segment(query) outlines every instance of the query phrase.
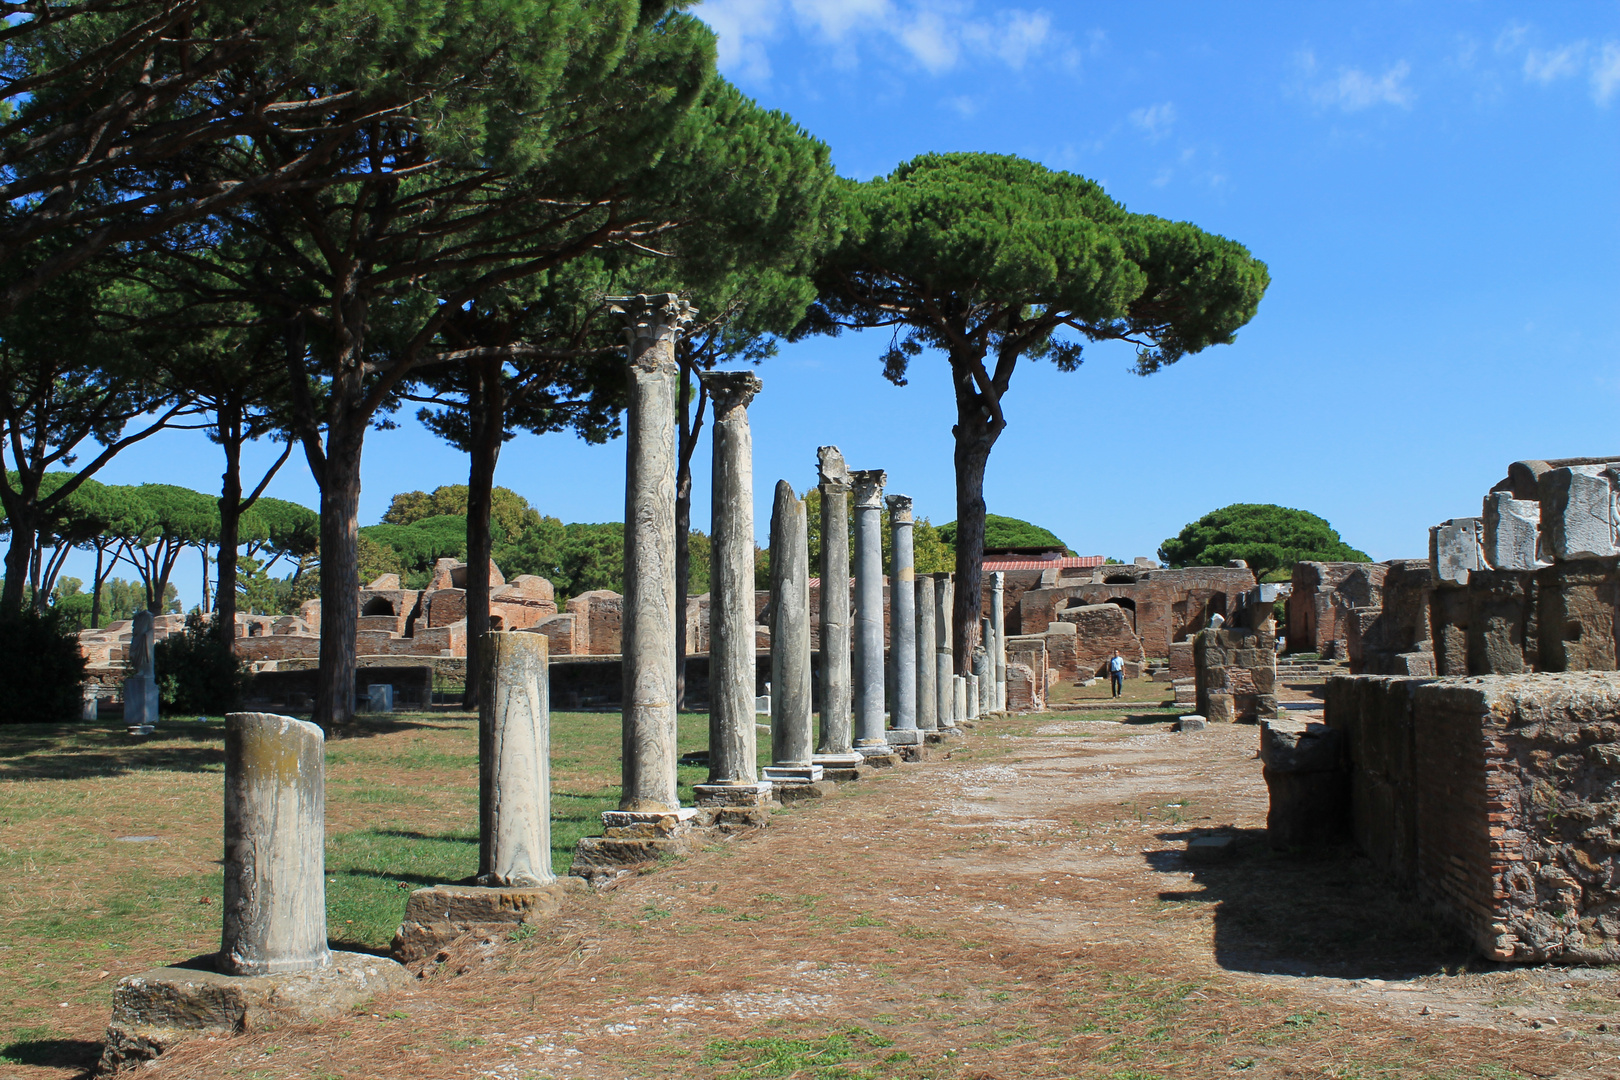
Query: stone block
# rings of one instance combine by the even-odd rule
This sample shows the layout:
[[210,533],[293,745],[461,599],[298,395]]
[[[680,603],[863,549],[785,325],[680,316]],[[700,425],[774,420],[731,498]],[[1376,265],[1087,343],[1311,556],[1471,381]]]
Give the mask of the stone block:
[[1483,537],[1484,559],[1487,566],[1499,570],[1535,570],[1540,564],[1540,505],[1538,501],[1514,499],[1510,491],[1493,491],[1485,496],[1483,508]]
[[694,802],[699,807],[766,807],[771,803],[773,787],[769,782],[749,784],[704,784],[694,785]]
[[153,1059],[185,1039],[199,1037],[228,1037],[285,1025],[313,1022],[341,1017],[377,995],[406,988],[413,980],[407,969],[389,958],[333,951],[330,964],[314,969],[269,975],[237,976],[218,973],[212,953],[176,967],[159,968],[123,978],[113,990],[113,1013],[106,1035],[99,1071],[109,1073]]
[[1233,859],[1237,852],[1236,837],[1229,835],[1195,837],[1187,842],[1186,857],[1189,862],[1204,863],[1227,861]]
[[1544,554],[1555,561],[1606,558],[1617,554],[1614,479],[1615,466],[1581,465],[1553,469],[1539,477],[1540,521]]
[[1177,732],[1191,732],[1207,730],[1207,722],[1204,717],[1196,714],[1188,714],[1178,718],[1172,728]]
[[836,784],[824,780],[809,783],[785,784],[778,785],[775,789],[777,800],[785,805],[793,802],[826,798],[836,794]]
[[1452,519],[1430,529],[1430,562],[1438,582],[1454,585],[1466,585],[1470,572],[1484,568],[1483,524],[1480,518],[1469,517]]
[[824,769],[823,777],[825,781],[842,783],[862,780],[875,775],[875,768],[867,765],[846,767],[828,767]]
[[393,940],[390,952],[403,963],[412,963],[430,956],[444,945],[467,933],[487,937],[508,935],[521,925],[538,922],[559,913],[568,894],[587,892],[589,887],[578,877],[564,877],[542,886],[494,888],[457,884],[439,885],[413,890],[408,901],[404,919]]

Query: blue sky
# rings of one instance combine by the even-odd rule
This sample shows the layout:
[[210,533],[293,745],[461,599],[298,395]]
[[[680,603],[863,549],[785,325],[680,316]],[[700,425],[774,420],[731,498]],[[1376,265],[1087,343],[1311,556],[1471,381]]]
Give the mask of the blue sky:
[[[1620,454],[1620,6],[1615,3],[1021,4],[896,0],[707,0],[697,10],[720,34],[722,72],[767,107],[784,110],[828,145],[840,173],[866,180],[921,152],[966,150],[1018,154],[1093,178],[1130,209],[1189,221],[1242,242],[1271,266],[1271,291],[1234,345],[1210,349],[1145,380],[1132,374],[1129,348],[1092,346],[1077,374],[1025,361],[1004,404],[1010,422],[988,466],[989,509],[1047,525],[1083,554],[1146,555],[1200,513],[1234,502],[1274,502],[1318,512],[1376,559],[1422,555],[1431,523],[1478,512],[1481,496],[1515,458]],[[788,346],[758,370],[765,387],[753,408],[757,532],[765,538],[773,482],[812,483],[817,444],[838,443],[854,468],[879,468],[936,523],[954,518],[949,389],[943,357],[919,357],[904,389],[884,382],[877,357],[888,336],[850,335]],[[498,480],[565,521],[622,517],[623,442],[594,447],[557,435],[514,439],[503,453]],[[404,416],[400,428],[367,439],[361,523],[377,521],[394,492],[465,481],[466,462]],[[132,448],[101,473],[108,482],[161,480],[214,490],[223,463],[216,446],[178,433]],[[296,456],[271,493],[315,505],[315,487]],[[700,453],[693,521],[708,523],[706,446]],[[197,599],[196,565],[176,574],[187,607]]]

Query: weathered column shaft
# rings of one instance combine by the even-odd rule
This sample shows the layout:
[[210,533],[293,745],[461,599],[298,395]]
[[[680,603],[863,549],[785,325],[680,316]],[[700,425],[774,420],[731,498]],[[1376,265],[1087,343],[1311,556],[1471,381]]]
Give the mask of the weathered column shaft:
[[976,674],[971,674],[965,677],[966,687],[966,719],[972,720],[977,719],[980,714],[979,704],[980,677]]
[[552,883],[549,768],[550,746],[548,640],[544,634],[512,631],[487,633],[478,652],[480,743],[480,862],[477,884],[498,887],[534,887]]
[[699,375],[713,403],[713,449],[711,526],[709,784],[752,784],[758,782],[755,704],[756,647],[752,438],[747,406],[762,385],[756,375],[746,372],[704,372]]
[[851,629],[850,618],[848,520],[849,473],[836,446],[818,448],[821,502],[820,629],[821,686],[819,754],[844,755],[852,751],[851,706]]
[[967,719],[967,676],[955,675],[952,678],[953,700],[953,720],[958,721]]
[[[992,711],[988,698],[992,684],[989,654],[982,645],[974,650],[969,709],[969,718],[976,718]],[[990,634],[987,627],[981,632],[981,640],[988,640]]]
[[1004,601],[1005,572],[997,571],[992,573],[992,591],[991,622],[993,635],[991,652],[993,676],[993,711],[1001,712],[1006,710],[1006,643]]
[[676,783],[676,686],[675,621],[683,606],[675,595],[676,364],[673,345],[682,323],[690,318],[690,308],[674,294],[632,297],[620,305],[629,318],[629,365],[623,603],[622,607],[623,699],[622,782],[620,810],[636,812],[672,811],[679,808]]
[[892,495],[885,499],[890,512],[891,540],[891,555],[889,599],[890,613],[890,651],[894,681],[892,727],[902,730],[918,729],[916,650],[912,645],[916,638],[912,498],[902,495]]
[[810,767],[812,750],[811,699],[811,658],[809,624],[807,522],[804,503],[798,499],[785,479],[776,485],[770,539],[771,618],[771,722],[773,766]]
[[318,725],[288,717],[257,713],[233,713],[226,716],[224,779],[224,919],[218,970],[227,975],[259,975],[308,970],[329,964],[324,887],[324,737]]
[[917,724],[921,730],[935,730],[938,726],[937,668],[935,638],[935,584],[932,575],[918,575],[915,582],[916,628],[914,647],[917,678]]
[[886,746],[884,715],[885,700],[883,582],[881,543],[883,504],[882,500],[886,474],[879,469],[853,472],[855,528],[854,701],[855,744],[857,748]]
[[939,574],[935,580],[936,597],[935,642],[936,686],[938,701],[938,723],[941,728],[953,726],[956,718],[952,680],[954,674],[951,633],[952,619],[953,587],[949,574]]

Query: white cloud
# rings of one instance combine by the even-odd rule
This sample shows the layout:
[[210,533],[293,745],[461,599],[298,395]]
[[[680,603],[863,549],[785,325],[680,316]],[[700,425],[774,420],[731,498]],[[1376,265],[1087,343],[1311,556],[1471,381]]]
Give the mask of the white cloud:
[[1580,71],[1587,46],[1586,41],[1579,41],[1556,49],[1546,50],[1534,48],[1528,50],[1524,63],[1524,73],[1527,80],[1546,84],[1558,79],[1576,75]]
[[966,120],[978,114],[980,106],[971,96],[961,95],[945,99],[945,103]]
[[1591,79],[1594,99],[1600,106],[1607,106],[1620,90],[1620,42],[1607,42],[1603,46],[1598,57],[1594,62]]
[[960,43],[957,28],[952,26],[936,11],[922,13],[899,28],[897,36],[901,43],[922,66],[931,73],[937,74],[950,70],[956,64],[960,49]]
[[1505,27],[1498,36],[1494,45],[1496,52],[1504,54],[1516,51],[1526,38],[1529,32],[1529,24],[1514,22]]
[[798,21],[813,28],[832,41],[842,41],[857,25],[863,29],[884,28],[894,15],[894,10],[889,0],[792,0],[792,9]]
[[778,4],[773,0],[710,0],[701,8],[704,19],[716,33],[718,40],[718,63],[721,69],[742,81],[763,82],[770,78],[771,68],[765,44],[776,33]]
[[837,49],[836,63],[855,64],[861,50],[885,40],[899,46],[912,61],[935,76],[955,69],[966,60],[993,60],[1020,71],[1031,59],[1052,50],[1062,59],[1074,51],[1053,31],[1051,16],[1043,10],[1006,9],[984,19],[973,16],[973,0],[788,0],[705,0],[696,11],[719,35],[721,69],[749,81],[767,80],[771,71],[766,45],[778,37],[779,23],[790,22],[805,35]]
[[1129,118],[1133,124],[1147,134],[1150,140],[1157,142],[1168,135],[1176,118],[1176,111],[1173,102],[1166,102],[1137,109],[1129,113]]
[[[1337,77],[1312,88],[1310,97],[1321,106],[1336,106],[1347,112],[1358,111],[1376,105],[1392,105],[1405,108],[1410,106],[1414,94],[1405,83],[1411,66],[1404,60],[1394,64],[1381,75],[1371,75],[1358,68],[1341,68]],[[1314,56],[1306,54],[1310,64],[1308,70],[1314,70]]]

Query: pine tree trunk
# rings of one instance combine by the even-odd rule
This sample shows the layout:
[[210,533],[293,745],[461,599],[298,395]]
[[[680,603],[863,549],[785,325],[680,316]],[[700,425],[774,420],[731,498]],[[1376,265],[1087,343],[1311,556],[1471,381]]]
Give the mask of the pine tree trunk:
[[468,374],[472,381],[469,396],[470,457],[467,523],[467,567],[465,600],[467,651],[466,678],[463,701],[464,708],[477,709],[479,658],[490,623],[490,563],[492,555],[491,516],[493,483],[504,431],[505,401],[499,361],[487,360],[470,364]]
[[15,615],[21,612],[31,564],[36,534],[33,516],[19,508],[18,512],[8,513],[8,525],[12,531],[4,562],[5,568],[4,590],[0,594],[0,615]]
[[241,407],[232,397],[220,406],[218,418],[218,435],[226,454],[226,469],[222,479],[222,492],[219,502],[220,527],[214,631],[226,647],[234,647],[237,579],[236,554],[239,542],[241,494],[240,464],[241,450]]
[[356,671],[356,639],[358,608],[358,566],[357,539],[361,456],[365,426],[364,419],[347,417],[329,429],[321,489],[320,522],[321,563],[320,568],[321,623],[320,628],[320,656],[313,719],[329,737],[343,734],[352,719]]
[[102,586],[104,571],[104,548],[98,543],[96,547],[96,568],[93,581],[92,596],[91,629],[98,629],[101,609],[101,603],[100,590]]
[[954,671],[966,675],[971,669],[972,650],[979,641],[982,573],[986,509],[983,492],[986,468],[990,452],[1004,426],[994,421],[965,364],[952,363],[958,408],[958,420],[953,432],[955,438],[954,461],[956,481],[957,518],[955,579],[952,621]]

